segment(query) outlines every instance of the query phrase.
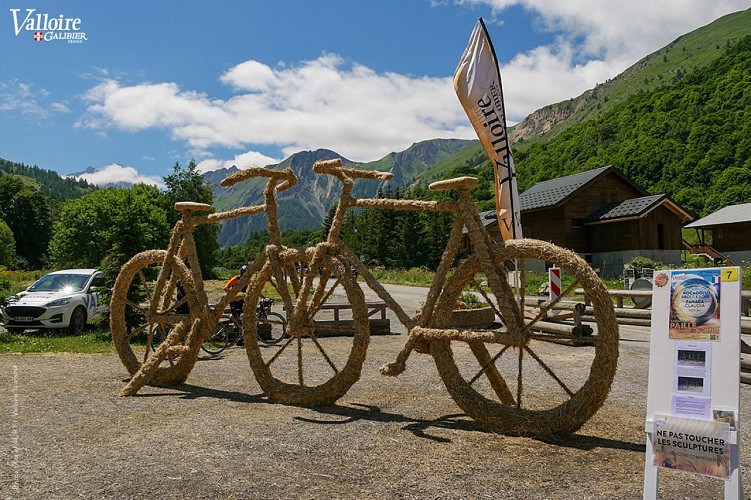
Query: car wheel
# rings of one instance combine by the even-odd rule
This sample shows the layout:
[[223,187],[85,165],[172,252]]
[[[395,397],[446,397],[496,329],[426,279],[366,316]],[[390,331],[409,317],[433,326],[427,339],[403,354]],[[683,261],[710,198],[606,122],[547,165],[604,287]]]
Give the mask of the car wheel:
[[80,335],[83,331],[85,327],[86,323],[86,312],[83,307],[79,306],[73,311],[68,328],[68,333],[71,335]]

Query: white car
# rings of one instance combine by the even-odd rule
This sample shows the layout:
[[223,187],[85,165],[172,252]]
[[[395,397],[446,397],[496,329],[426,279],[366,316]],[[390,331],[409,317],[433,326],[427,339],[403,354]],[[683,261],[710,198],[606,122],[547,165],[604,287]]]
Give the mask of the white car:
[[101,301],[101,292],[106,285],[102,273],[94,269],[70,269],[49,273],[41,278],[24,291],[8,298],[0,309],[0,317],[5,328],[12,333],[21,333],[26,329],[66,328],[70,334],[80,334],[89,320],[96,315],[106,311],[108,304]]

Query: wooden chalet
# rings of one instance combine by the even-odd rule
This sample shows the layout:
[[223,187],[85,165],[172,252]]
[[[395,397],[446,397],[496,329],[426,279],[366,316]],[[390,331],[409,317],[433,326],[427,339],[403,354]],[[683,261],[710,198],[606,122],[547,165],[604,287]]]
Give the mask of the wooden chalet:
[[[705,254],[714,259],[717,264],[740,265],[744,262],[751,262],[751,203],[728,206],[685,226],[688,229],[695,229],[699,237],[700,244],[689,248],[692,253]],[[712,235],[711,244],[707,243],[707,232]]]
[[[574,250],[605,276],[621,276],[625,264],[635,257],[642,256],[668,264],[681,265],[681,224],[694,219],[690,214],[664,194],[650,195],[615,167],[608,166],[538,183],[520,195],[523,237],[550,241],[560,246]],[[495,213],[491,211],[481,214],[485,226],[493,239],[500,239]],[[540,271],[543,263],[529,263],[527,269]]]

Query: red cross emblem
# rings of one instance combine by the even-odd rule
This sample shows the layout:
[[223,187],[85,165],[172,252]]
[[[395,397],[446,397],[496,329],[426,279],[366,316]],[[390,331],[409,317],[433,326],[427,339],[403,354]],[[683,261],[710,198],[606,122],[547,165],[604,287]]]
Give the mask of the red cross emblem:
[[43,33],[41,32],[34,32],[33,39],[36,41],[43,41]]

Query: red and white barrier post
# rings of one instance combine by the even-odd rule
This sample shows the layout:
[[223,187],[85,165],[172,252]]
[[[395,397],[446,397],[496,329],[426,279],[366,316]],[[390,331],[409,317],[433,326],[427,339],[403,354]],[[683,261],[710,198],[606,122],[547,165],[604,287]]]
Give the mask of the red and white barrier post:
[[548,285],[549,295],[550,302],[559,298],[561,294],[561,272],[560,268],[553,267],[549,269],[549,281]]

